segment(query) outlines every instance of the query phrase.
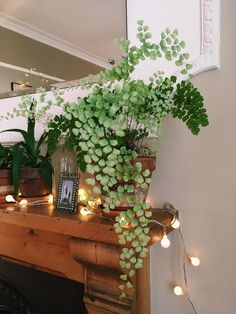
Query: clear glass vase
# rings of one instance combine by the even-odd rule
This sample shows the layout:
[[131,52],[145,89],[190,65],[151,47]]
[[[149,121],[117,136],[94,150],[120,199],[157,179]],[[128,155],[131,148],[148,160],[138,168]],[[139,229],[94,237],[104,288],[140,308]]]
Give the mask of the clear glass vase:
[[71,150],[67,148],[66,143],[67,136],[65,135],[61,135],[57,149],[53,155],[52,158],[52,163],[54,171],[54,172],[52,180],[52,188],[53,200],[55,204],[57,199],[58,193],[58,187],[59,177],[62,172],[64,176],[65,175],[78,175],[77,158],[77,156],[75,150]]

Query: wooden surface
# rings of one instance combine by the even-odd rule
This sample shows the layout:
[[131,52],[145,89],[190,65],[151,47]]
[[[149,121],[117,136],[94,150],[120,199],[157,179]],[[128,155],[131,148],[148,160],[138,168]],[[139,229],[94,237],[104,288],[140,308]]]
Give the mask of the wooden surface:
[[[0,218],[1,222],[8,223],[12,225],[52,232],[95,241],[118,245],[118,238],[113,228],[114,220],[107,218],[93,215],[83,216],[79,214],[68,214],[55,211],[53,205],[30,206],[20,207],[15,205],[1,204],[0,207]],[[156,220],[165,225],[169,225],[173,217],[165,211],[153,209],[153,215],[152,220]],[[160,240],[162,236],[162,229],[160,225],[154,223],[150,223],[151,244],[153,244]]]
[[[134,281],[134,288],[129,290],[127,299],[120,301],[118,286],[121,282],[119,277],[122,272],[119,263],[119,256],[121,248],[118,242],[118,237],[113,228],[114,221],[108,218],[91,215],[85,217],[78,214],[67,214],[54,211],[53,205],[30,206],[22,207],[12,204],[1,204],[0,209],[0,257],[48,272],[84,283],[85,287],[85,294],[84,299],[88,313],[104,314],[108,313],[127,314],[150,314],[150,280],[149,257],[144,263],[144,267],[139,270]],[[169,213],[159,210],[153,210],[153,219],[165,225],[170,225],[172,217]],[[150,223],[150,234],[151,238],[150,245],[160,240],[162,236],[162,227],[158,224]]]

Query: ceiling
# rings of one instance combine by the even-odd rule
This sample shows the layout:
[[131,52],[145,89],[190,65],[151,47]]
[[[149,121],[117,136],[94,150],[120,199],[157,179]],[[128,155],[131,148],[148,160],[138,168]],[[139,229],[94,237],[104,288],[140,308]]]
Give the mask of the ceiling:
[[104,66],[108,59],[118,60],[121,56],[119,50],[113,43],[114,38],[126,35],[126,7],[125,0],[49,0],[0,0],[0,25],[27,36],[40,41],[78,57],[81,57],[100,66]]

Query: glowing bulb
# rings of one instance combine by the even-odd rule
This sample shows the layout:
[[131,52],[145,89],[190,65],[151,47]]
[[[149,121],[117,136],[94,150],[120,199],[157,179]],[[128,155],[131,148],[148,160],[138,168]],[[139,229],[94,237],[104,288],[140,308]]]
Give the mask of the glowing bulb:
[[200,259],[198,257],[190,256],[189,258],[192,265],[196,267],[198,267],[200,264]]
[[178,219],[175,217],[174,218],[171,223],[172,228],[177,229],[180,227],[180,223]]
[[92,209],[96,204],[97,203],[93,200],[89,200],[88,203],[88,204]]
[[80,214],[83,216],[87,216],[87,215],[91,214],[91,211],[86,208],[87,207],[82,207],[80,210]]
[[125,218],[126,217],[121,217],[120,221],[120,225],[123,227],[127,227],[129,225]]
[[49,204],[53,204],[53,195],[51,193],[48,197],[48,202]]
[[88,199],[88,195],[86,191],[83,189],[79,189],[79,199],[83,204],[85,202],[86,203]]
[[24,206],[26,206],[28,203],[29,202],[25,199],[21,200],[21,202],[20,200],[19,205]]
[[101,200],[102,199],[98,198],[96,200],[96,205],[101,205]]
[[16,202],[16,201],[13,197],[12,195],[7,195],[5,198],[6,202]]
[[174,294],[178,296],[180,296],[184,294],[183,291],[183,289],[179,286],[175,286],[174,289]]
[[161,242],[161,246],[164,248],[168,248],[170,246],[170,242],[166,234],[164,234],[162,239]]

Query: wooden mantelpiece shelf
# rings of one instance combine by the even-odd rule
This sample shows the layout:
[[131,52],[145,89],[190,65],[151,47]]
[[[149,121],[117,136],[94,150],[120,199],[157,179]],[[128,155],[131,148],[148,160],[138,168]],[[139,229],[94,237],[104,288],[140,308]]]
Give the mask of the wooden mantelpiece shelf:
[[[107,218],[92,215],[83,217],[78,214],[73,215],[56,212],[53,205],[29,206],[20,208],[14,205],[0,204],[0,257],[18,263],[84,283],[85,289],[84,301],[89,314],[106,314],[110,313],[125,314],[150,314],[150,288],[149,257],[145,260],[143,269],[139,270],[134,281],[134,288],[130,290],[127,300],[120,301],[118,286],[120,282],[119,276],[121,272],[119,264],[119,256],[121,248],[118,242],[118,238],[113,228],[113,221]],[[160,240],[162,236],[162,229],[160,225],[151,222],[150,227],[151,245]],[[153,209],[153,219],[169,226],[172,218],[169,213]]]

